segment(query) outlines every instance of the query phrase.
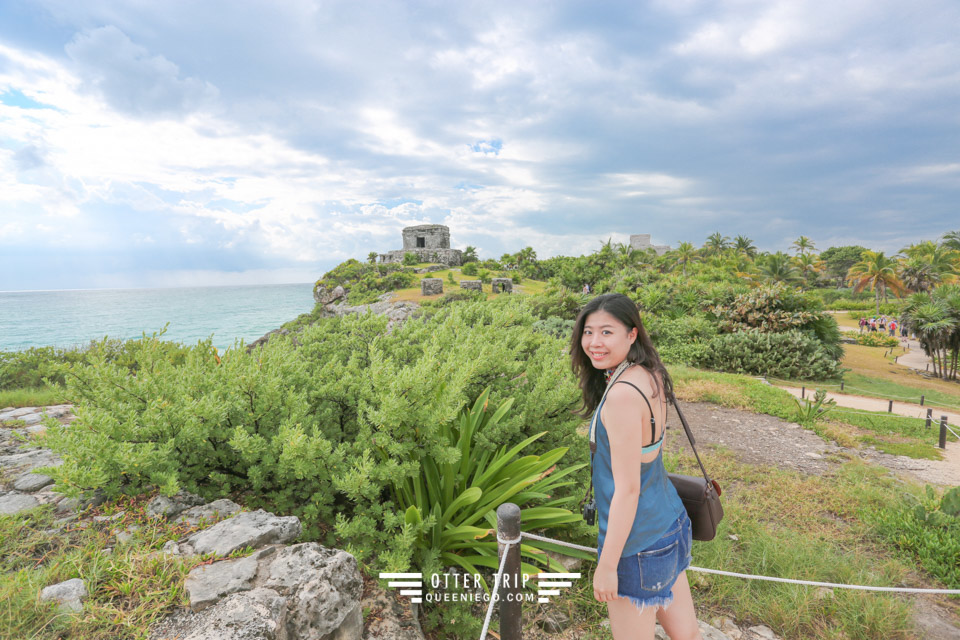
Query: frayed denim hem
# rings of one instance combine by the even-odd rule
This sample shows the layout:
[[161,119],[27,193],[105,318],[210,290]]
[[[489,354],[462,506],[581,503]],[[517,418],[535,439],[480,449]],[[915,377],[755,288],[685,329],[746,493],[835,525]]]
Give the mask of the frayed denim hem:
[[661,607],[665,609],[671,605],[674,599],[672,592],[667,595],[648,598],[644,600],[635,596],[621,594],[617,594],[622,598],[626,598],[638,608],[640,614],[642,614],[645,608],[649,606],[656,607]]

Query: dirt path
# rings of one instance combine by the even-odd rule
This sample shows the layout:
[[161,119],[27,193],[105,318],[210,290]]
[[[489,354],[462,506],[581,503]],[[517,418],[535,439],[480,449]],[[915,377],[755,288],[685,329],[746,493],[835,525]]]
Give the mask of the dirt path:
[[[922,460],[899,456],[884,455],[870,448],[858,450],[867,458],[889,468],[908,472],[919,481],[948,486],[960,486],[960,441],[947,441],[942,460]],[[888,400],[847,394],[828,393],[826,398],[835,400],[840,407],[869,411],[887,411],[890,405]],[[893,401],[892,411],[894,415],[918,418],[925,418],[927,409],[916,404]],[[950,427],[960,434],[960,414],[940,409],[934,409],[934,425],[930,428],[937,429],[940,416],[946,416]],[[776,385],[798,398],[801,398],[801,388]],[[807,389],[807,398],[812,392]]]

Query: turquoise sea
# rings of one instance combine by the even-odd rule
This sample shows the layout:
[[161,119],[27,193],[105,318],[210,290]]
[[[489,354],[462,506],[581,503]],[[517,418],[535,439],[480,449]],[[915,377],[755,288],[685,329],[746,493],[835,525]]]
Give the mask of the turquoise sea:
[[214,345],[221,351],[233,345],[235,339],[242,338],[247,344],[301,314],[313,310],[312,283],[300,284],[139,289],[0,292],[0,350],[19,350],[37,346],[69,347],[88,344],[91,340],[105,337],[127,339],[159,331],[169,322],[164,339],[191,345],[212,335]]

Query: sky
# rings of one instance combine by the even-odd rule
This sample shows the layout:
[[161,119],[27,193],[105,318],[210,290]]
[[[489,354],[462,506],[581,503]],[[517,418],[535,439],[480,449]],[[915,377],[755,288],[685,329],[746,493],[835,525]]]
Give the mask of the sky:
[[589,254],[607,240],[627,242],[630,234],[649,233],[655,244],[701,243],[713,232],[751,237],[761,250],[786,250],[802,234],[820,248],[855,243],[890,252],[960,227],[960,5],[952,0],[890,0],[543,2],[461,2],[177,0],[0,0],[0,290],[153,287],[311,282],[345,259],[402,248],[401,228],[419,224],[447,224],[454,249],[473,245],[484,258],[533,246],[539,257]]

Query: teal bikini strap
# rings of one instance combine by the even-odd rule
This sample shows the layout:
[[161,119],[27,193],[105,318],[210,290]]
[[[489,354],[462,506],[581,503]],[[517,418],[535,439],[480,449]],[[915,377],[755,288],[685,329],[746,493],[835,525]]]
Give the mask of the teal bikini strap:
[[[652,432],[652,436],[656,436],[656,421],[653,413],[652,406],[644,393],[637,386],[626,380],[621,380],[616,383],[621,383],[628,384],[639,392],[647,404],[650,411],[650,420]],[[665,432],[664,428],[664,432],[660,434],[660,439],[649,445],[642,447],[642,454],[650,453],[656,451],[662,444],[663,439]]]

